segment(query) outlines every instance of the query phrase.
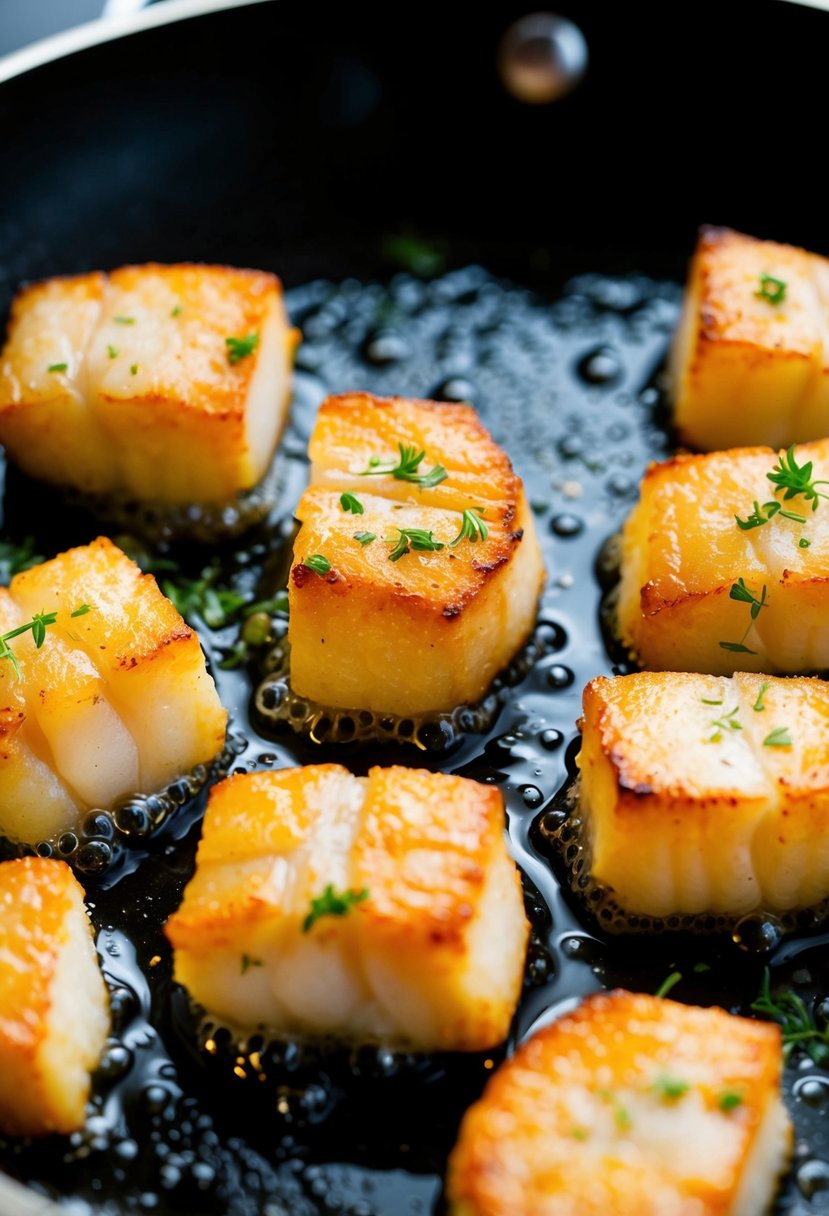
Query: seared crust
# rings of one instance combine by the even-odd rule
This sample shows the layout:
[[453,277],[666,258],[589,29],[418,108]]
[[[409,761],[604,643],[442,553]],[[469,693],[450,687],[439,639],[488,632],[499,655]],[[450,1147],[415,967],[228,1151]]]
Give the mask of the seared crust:
[[[761,1210],[770,1202],[774,1180],[783,1165],[792,1134],[779,1099],[781,1064],[780,1037],[778,1027],[736,1018],[719,1009],[696,1009],[642,994],[619,992],[590,997],[575,1011],[534,1035],[491,1079],[482,1099],[466,1113],[449,1166],[447,1189],[452,1216],[684,1216],[720,1216]],[[747,1173],[755,1170],[753,1151],[768,1123],[776,1120],[775,1138],[759,1171],[769,1175],[759,1206],[740,1206]],[[685,1086],[675,1098],[665,1094],[665,1077]],[[738,1095],[732,1105],[723,1102],[723,1095]]]
[[[643,479],[640,498],[624,526],[618,631],[644,667],[656,670],[691,670],[727,674],[739,669],[798,673],[829,668],[829,635],[823,626],[829,570],[829,514],[825,507],[814,512],[803,496],[778,503],[806,520],[801,523],[777,515],[764,526],[742,531],[734,517],[747,518],[755,504],[772,501],[774,488],[768,477],[779,457],[769,448],[746,448],[700,456],[678,456],[650,467]],[[814,478],[829,478],[829,439],[796,447],[797,463],[814,462]],[[748,604],[730,597],[730,589],[741,577],[757,596],[766,586],[766,604],[751,623]],[[744,641],[748,651],[733,651],[719,644],[739,642],[750,622],[753,626]]]
[[[471,407],[397,398],[379,398],[363,393],[329,398],[321,408],[311,443],[312,483],[296,510],[302,526],[296,540],[290,583],[291,680],[295,691],[324,705],[406,715],[450,710],[459,704],[477,701],[529,634],[544,573],[532,519],[522,487],[503,451],[492,441]],[[436,486],[421,487],[388,474],[363,476],[373,461],[395,463],[400,443],[425,453],[418,471],[422,474],[441,464],[449,476]],[[433,551],[411,550],[395,562],[389,557],[402,528],[429,532],[442,547]],[[481,511],[487,538],[455,542],[461,528],[463,510]],[[406,666],[391,672],[383,659],[390,638],[406,637]],[[344,511],[339,498],[345,492],[355,495],[365,510],[357,515]],[[305,563],[316,554],[325,557],[332,567],[321,576]],[[364,532],[375,538],[364,545],[356,537]]]
[[108,1031],[107,994],[94,951],[81,888],[65,863],[29,857],[0,864],[0,1115],[0,1128],[12,1135],[41,1135],[51,1132],[69,1133],[82,1125],[91,1076]]

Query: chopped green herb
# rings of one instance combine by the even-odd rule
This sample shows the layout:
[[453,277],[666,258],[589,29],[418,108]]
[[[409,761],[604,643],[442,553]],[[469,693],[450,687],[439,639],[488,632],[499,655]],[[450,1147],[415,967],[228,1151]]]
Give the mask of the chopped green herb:
[[726,1113],[728,1113],[742,1105],[743,1101],[743,1096],[739,1092],[732,1090],[726,1090],[719,1095],[717,1102],[719,1109]]
[[9,644],[13,639],[30,631],[36,648],[41,648],[45,640],[47,627],[53,625],[57,619],[57,611],[47,613],[35,613],[30,621],[5,633],[0,636],[0,660],[5,659],[10,661],[17,677],[20,678],[20,668],[15,654]]
[[107,346],[107,351],[109,359],[112,360],[116,358],[119,353],[119,349],[109,343]]
[[752,1011],[762,1014],[780,1025],[786,1060],[796,1047],[804,1047],[815,1064],[822,1065],[829,1063],[829,1021],[819,1029],[816,1023],[814,1014],[799,995],[789,990],[779,991],[772,997],[769,967],[766,966],[759,996],[751,1005]]
[[781,503],[775,500],[764,503],[761,507],[756,499],[753,504],[754,509],[744,521],[736,514],[735,519],[739,528],[744,531],[763,526],[778,514],[782,517],[801,524],[806,522],[806,517],[784,509]]
[[579,1141],[586,1141],[588,1137],[588,1132],[583,1128],[574,1125],[570,1130],[570,1137]]
[[688,1082],[666,1074],[661,1074],[655,1078],[652,1088],[663,1098],[670,1101],[676,1101],[687,1093],[690,1087]]
[[809,539],[805,538],[801,538],[798,543],[800,548],[809,548],[811,543]]
[[784,301],[787,287],[787,282],[765,273],[761,273],[759,277],[760,287],[754,294],[757,298],[761,298],[774,305],[779,305]]
[[228,360],[231,365],[235,365],[243,359],[250,356],[257,349],[259,342],[259,334],[254,332],[241,337],[226,337],[225,342]]
[[41,563],[45,560],[43,556],[36,553],[34,539],[28,535],[19,545],[10,541],[0,540],[0,584],[7,585],[15,574]]
[[358,541],[363,547],[377,539],[376,538],[376,534],[368,531],[362,531],[354,534],[354,539]]
[[411,551],[432,552],[441,550],[445,547],[444,543],[437,540],[431,531],[419,529],[398,529],[398,538],[386,538],[386,543],[390,543],[394,546],[389,554],[390,560],[395,562]]
[[694,965],[693,972],[699,974],[704,973],[710,971],[711,967],[709,963],[703,962],[698,962]]
[[756,712],[764,712],[765,708],[763,704],[763,700],[770,685],[769,681],[763,681],[760,687],[757,698],[753,706],[753,710]]
[[331,563],[327,558],[320,554],[314,554],[304,559],[302,565],[308,568],[321,577],[328,573],[331,569]]
[[185,619],[192,622],[194,618],[200,618],[211,629],[223,628],[245,605],[246,596],[230,588],[222,588],[215,586],[221,575],[221,567],[216,560],[202,570],[201,575],[195,579],[182,577],[163,579],[161,586],[163,592]]
[[115,323],[126,326],[130,326],[135,324],[135,318],[130,316],[117,316],[113,318]]
[[47,370],[51,373],[59,373],[66,372],[68,368],[68,364],[65,362],[49,365]]
[[745,645],[745,640],[762,609],[768,606],[767,599],[767,586],[763,584],[759,600],[749,588],[741,576],[736,583],[730,587],[729,598],[738,601],[748,603],[750,607],[750,620],[742,639],[738,642],[719,641],[720,648],[732,652],[753,654],[757,653]]
[[654,995],[659,998],[665,998],[682,979],[682,973],[673,970],[663,982],[656,991]]
[[701,703],[706,705],[713,706],[718,706],[723,704],[723,699],[711,699],[701,698]]
[[719,719],[713,720],[711,724],[714,729],[714,733],[709,738],[709,742],[720,742],[723,736],[723,732],[728,730],[737,731],[742,730],[742,726],[736,716],[739,711],[739,707],[735,707],[732,711],[724,715]]
[[763,746],[770,747],[791,747],[793,743],[787,727],[779,727],[771,731],[763,741]]
[[402,234],[389,234],[383,238],[382,247],[384,256],[396,264],[418,276],[427,278],[440,274],[446,264],[446,255],[440,247],[417,236]]
[[332,884],[327,884],[321,896],[312,898],[310,911],[305,918],[302,925],[302,932],[307,934],[318,920],[327,916],[341,917],[347,915],[353,906],[366,900],[369,896],[369,891],[365,888],[357,892],[351,889],[338,894]]
[[132,364],[130,367],[130,374],[134,376],[138,371],[138,364]]
[[84,603],[70,614],[71,618],[77,618],[87,614],[91,610],[89,604]]
[[368,469],[361,471],[360,476],[371,476],[390,475],[399,480],[403,480],[417,485],[423,488],[433,488],[448,478],[448,474],[441,465],[436,465],[427,473],[419,473],[418,469],[425,457],[425,450],[418,451],[417,446],[398,443],[399,459],[396,464],[390,461],[383,462],[379,457],[370,457]]
[[176,305],[171,311],[170,315],[174,318],[180,316],[183,310],[181,305]]
[[792,445],[785,454],[781,452],[777,463],[767,477],[777,488],[777,492],[782,489],[784,493],[784,501],[802,495],[811,505],[812,512],[817,510],[820,498],[827,498],[829,495],[819,491],[815,487],[829,483],[828,480],[812,479],[813,465],[812,460],[799,467],[795,455],[796,446]]
[[632,1120],[628,1111],[615,1095],[610,1091],[606,1089],[601,1089],[597,1091],[597,1095],[612,1106],[614,1119],[617,1127],[623,1130],[632,1126]]
[[460,529],[456,537],[449,543],[449,547],[455,547],[464,539],[474,542],[486,540],[489,530],[482,518],[485,509],[471,508],[463,511]]
[[349,512],[358,515],[364,514],[364,507],[360,501],[353,495],[347,492],[343,492],[340,497],[340,505],[345,512]]
[[240,971],[243,976],[250,968],[263,966],[263,961],[259,959],[243,954],[241,960],[241,966]]

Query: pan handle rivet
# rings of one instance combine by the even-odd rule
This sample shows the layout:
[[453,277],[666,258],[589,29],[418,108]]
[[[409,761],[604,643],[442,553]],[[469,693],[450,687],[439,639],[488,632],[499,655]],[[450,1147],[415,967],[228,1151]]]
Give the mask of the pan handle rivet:
[[539,12],[527,15],[510,26],[503,35],[497,53],[497,66],[504,86],[520,102],[537,105],[548,104],[570,93],[582,79],[588,64],[587,43],[580,29],[572,21],[550,13]]

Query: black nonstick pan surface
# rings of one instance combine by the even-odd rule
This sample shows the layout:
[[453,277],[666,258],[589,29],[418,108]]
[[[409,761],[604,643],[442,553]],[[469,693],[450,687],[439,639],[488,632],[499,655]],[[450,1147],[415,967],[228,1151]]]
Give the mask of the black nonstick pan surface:
[[[305,479],[304,451],[316,408],[326,392],[351,389],[472,400],[527,482],[549,570],[531,668],[508,687],[489,731],[426,739],[426,749],[312,743],[250,718],[255,668],[219,669],[238,631],[196,623],[232,717],[232,768],[247,769],[338,758],[360,773],[377,760],[432,766],[497,784],[505,794],[513,853],[522,869],[534,932],[524,991],[508,1048],[589,991],[619,984],[650,992],[679,970],[674,998],[747,1012],[766,967],[811,1004],[829,992],[826,934],[815,928],[782,940],[774,924],[749,921],[732,936],[609,936],[562,890],[561,792],[572,774],[582,685],[620,662],[600,627],[605,545],[631,506],[644,465],[672,450],[660,374],[696,227],[714,221],[829,253],[819,179],[829,15],[773,0],[745,5],[564,4],[559,11],[579,24],[589,49],[588,73],[571,95],[543,108],[521,104],[504,87],[494,65],[501,35],[526,9],[511,3],[463,12],[426,2],[413,9],[267,3],[213,13],[93,47],[0,84],[0,310],[24,280],[142,261],[215,261],[274,270],[285,282],[291,316],[304,332],[279,500],[269,520],[241,544],[204,550],[181,545],[165,555],[190,577],[216,556],[225,579],[254,597],[277,590],[289,559],[292,513]],[[219,1034],[212,1054],[170,979],[170,958],[160,929],[191,873],[202,805],[197,801],[127,848],[103,875],[83,874],[113,1005],[113,1030],[84,1133],[39,1144],[0,1139],[1,1170],[72,1212],[329,1216],[402,1216],[442,1211],[442,1175],[459,1119],[503,1054],[414,1060],[372,1050],[316,1053],[293,1045],[259,1045],[264,1082]],[[795,1053],[784,1088],[798,1128],[795,1160],[777,1209],[788,1216],[829,1211],[829,1075],[805,1053]],[[98,534],[96,521],[9,472],[5,484],[1,538],[31,537],[44,556]],[[27,1211],[19,1199],[3,1199],[11,1216]],[[393,639],[397,660],[405,663],[405,639]]]

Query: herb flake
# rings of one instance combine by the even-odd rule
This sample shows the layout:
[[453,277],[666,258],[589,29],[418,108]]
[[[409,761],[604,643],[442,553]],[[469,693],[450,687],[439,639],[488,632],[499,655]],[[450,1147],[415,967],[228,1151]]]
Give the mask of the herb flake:
[[314,572],[321,577],[327,574],[331,569],[331,563],[324,555],[318,554],[314,554],[305,558],[301,564]]
[[763,741],[763,747],[776,747],[787,748],[792,746],[793,744],[787,727],[778,727],[771,731]]
[[387,543],[391,543],[393,547],[389,554],[390,561],[396,562],[411,551],[426,552],[435,552],[445,548],[444,543],[436,539],[431,531],[420,529],[398,529],[398,538],[386,538]]
[[759,277],[759,288],[754,294],[756,298],[762,299],[773,305],[778,305],[784,302],[787,288],[787,282],[766,273],[761,273]]
[[357,891],[350,889],[337,894],[332,884],[327,884],[321,896],[312,898],[310,910],[304,919],[302,925],[302,932],[307,934],[320,919],[327,916],[342,917],[348,914],[354,906],[365,901],[370,896],[367,888]]
[[354,495],[348,492],[343,492],[340,496],[340,504],[343,511],[357,515],[364,515],[364,506]]
[[473,543],[486,540],[490,531],[482,519],[484,508],[470,508],[463,511],[460,529],[457,535],[449,544],[450,549],[455,547],[465,539]]
[[232,336],[225,338],[228,362],[233,366],[254,353],[259,346],[259,335],[256,331],[240,337]]
[[384,462],[378,457],[374,456],[369,459],[369,467],[361,472],[359,476],[373,476],[390,475],[396,479],[406,481],[424,488],[433,488],[448,478],[448,474],[442,465],[436,465],[427,473],[418,472],[419,467],[425,458],[425,450],[418,451],[417,445],[408,445],[398,442],[399,458],[398,462]]

